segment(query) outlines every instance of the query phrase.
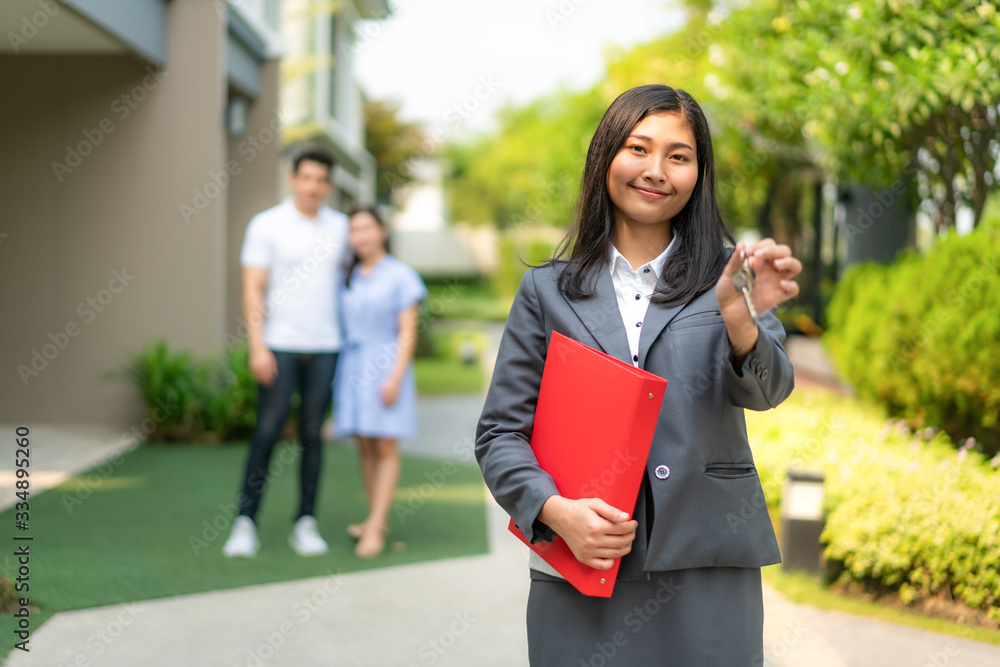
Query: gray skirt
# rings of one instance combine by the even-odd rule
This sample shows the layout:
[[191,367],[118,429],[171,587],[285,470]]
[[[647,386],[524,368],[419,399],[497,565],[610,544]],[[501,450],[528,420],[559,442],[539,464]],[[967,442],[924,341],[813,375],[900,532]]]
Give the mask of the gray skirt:
[[535,667],[608,667],[615,665],[634,667],[646,666],[683,667],[760,667],[763,663],[763,603],[759,568],[704,568],[650,573],[649,581],[617,581],[611,598],[585,597],[566,582],[533,572],[527,608],[527,631],[530,666]]

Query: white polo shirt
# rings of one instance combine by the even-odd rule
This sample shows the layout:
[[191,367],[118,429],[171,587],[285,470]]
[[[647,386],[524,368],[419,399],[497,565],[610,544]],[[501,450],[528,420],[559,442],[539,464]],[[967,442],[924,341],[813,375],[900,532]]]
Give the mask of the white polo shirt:
[[342,335],[338,318],[338,292],[348,248],[347,239],[348,217],[322,204],[315,219],[308,218],[295,207],[292,199],[288,198],[280,204],[253,217],[247,228],[241,255],[241,266],[269,269],[268,282],[264,299],[266,314],[263,332],[264,343],[272,350],[296,352],[331,352],[339,350],[342,344]]

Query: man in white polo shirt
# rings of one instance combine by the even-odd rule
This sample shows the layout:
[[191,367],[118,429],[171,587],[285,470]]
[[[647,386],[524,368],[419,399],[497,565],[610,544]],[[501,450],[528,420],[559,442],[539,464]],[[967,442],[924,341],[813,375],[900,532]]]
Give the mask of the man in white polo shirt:
[[298,389],[300,397],[299,436],[302,449],[300,467],[300,505],[290,539],[291,547],[301,555],[320,555],[329,548],[317,529],[315,506],[322,459],[321,428],[330,406],[333,378],[342,341],[338,317],[337,285],[347,251],[348,218],[324,204],[331,187],[332,157],[322,150],[310,149],[295,156],[290,180],[292,197],[254,217],[247,228],[241,258],[243,277],[243,311],[249,332],[250,366],[258,384],[257,423],[251,440],[242,490],[238,499],[240,512],[222,552],[229,557],[253,557],[259,547],[255,519],[266,483],[273,450],[284,429],[293,392]]

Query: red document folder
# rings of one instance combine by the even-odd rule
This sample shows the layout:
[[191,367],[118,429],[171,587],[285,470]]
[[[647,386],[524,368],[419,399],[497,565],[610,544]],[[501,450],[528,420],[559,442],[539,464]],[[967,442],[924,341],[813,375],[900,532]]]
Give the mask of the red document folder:
[[[666,380],[553,331],[544,366],[530,444],[541,468],[552,476],[561,495],[571,499],[598,497],[613,506],[633,514],[666,386]],[[529,543],[512,519],[508,529],[580,591],[588,596],[611,597],[620,564],[619,558],[609,570],[597,570],[578,561],[564,540],[557,535],[552,542]]]

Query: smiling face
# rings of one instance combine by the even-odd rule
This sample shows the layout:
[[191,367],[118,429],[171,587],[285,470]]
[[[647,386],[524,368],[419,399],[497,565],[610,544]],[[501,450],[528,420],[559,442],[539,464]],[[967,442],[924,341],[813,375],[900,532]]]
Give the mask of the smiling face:
[[682,210],[689,200],[697,184],[699,172],[696,143],[693,133],[685,119],[675,112],[645,116],[632,130],[610,165],[607,176],[607,187],[614,209],[616,225],[669,225],[669,221]]
[[386,250],[385,246],[388,235],[388,230],[378,222],[372,214],[366,211],[360,211],[350,218],[348,241],[353,251],[363,263],[367,260],[379,258]]
[[325,165],[311,160],[304,160],[299,163],[297,170],[291,174],[289,181],[295,203],[299,210],[311,216],[316,214],[320,205],[324,202],[332,187],[329,168]]

